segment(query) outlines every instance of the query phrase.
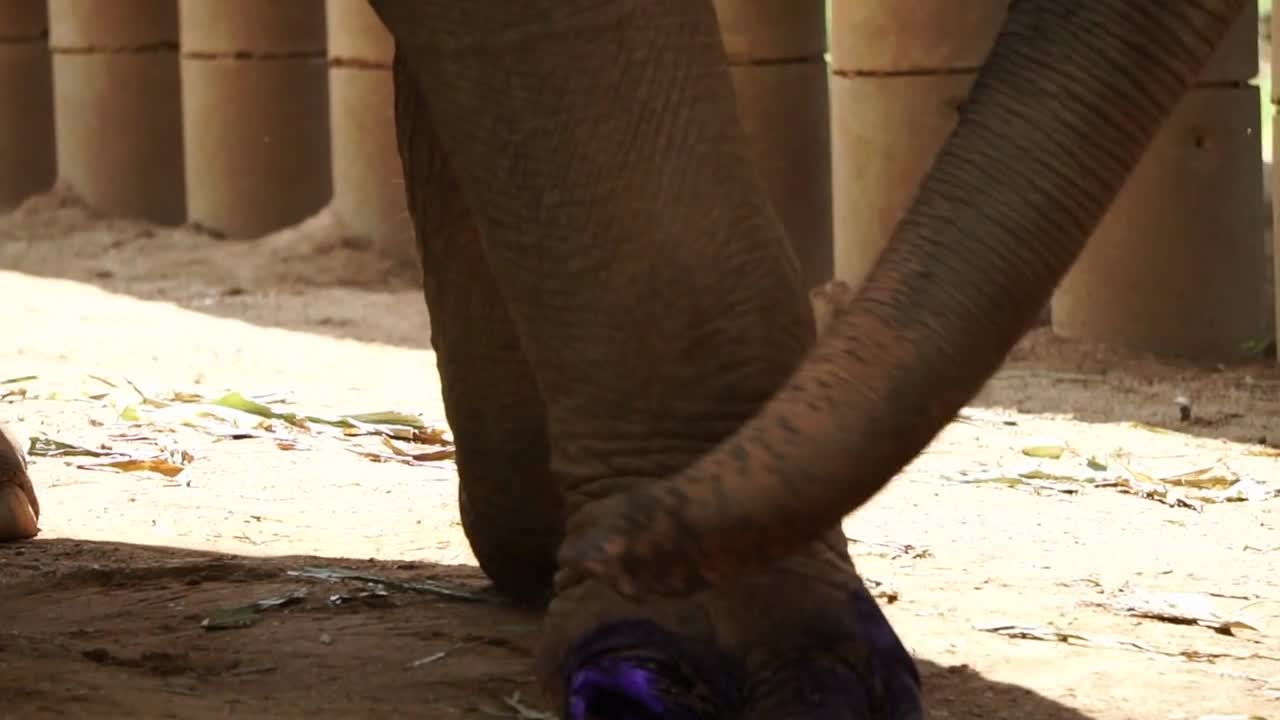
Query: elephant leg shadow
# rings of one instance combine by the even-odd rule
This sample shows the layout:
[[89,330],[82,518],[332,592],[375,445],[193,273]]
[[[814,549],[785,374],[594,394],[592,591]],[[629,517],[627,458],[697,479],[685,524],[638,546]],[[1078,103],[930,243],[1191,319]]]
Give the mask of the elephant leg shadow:
[[1091,716],[1038,694],[1022,686],[994,681],[965,665],[943,666],[931,661],[916,659],[923,681],[925,701],[933,716],[950,720],[1019,720],[1033,717],[1037,720],[1094,720]]

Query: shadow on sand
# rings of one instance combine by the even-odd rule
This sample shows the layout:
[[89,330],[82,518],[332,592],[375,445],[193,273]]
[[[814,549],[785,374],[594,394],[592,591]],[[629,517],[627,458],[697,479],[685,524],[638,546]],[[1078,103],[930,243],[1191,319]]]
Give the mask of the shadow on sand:
[[[531,650],[537,638],[537,616],[505,605],[491,593],[476,567],[309,557],[245,557],[165,547],[55,539],[0,545],[0,697],[23,718],[60,715],[206,718],[233,714],[280,718],[308,715],[466,717],[519,716],[513,703],[536,708],[538,695],[531,676]],[[921,660],[932,718],[1035,718],[1039,720],[1089,720],[1084,714],[1017,686],[994,682],[966,667],[945,667]],[[338,567],[405,583],[428,580],[477,595],[478,600],[465,601],[391,585],[378,592],[366,582],[325,580],[286,574],[309,567]],[[281,606],[227,615],[225,609],[272,599]],[[217,632],[200,626],[212,616],[230,627]]]

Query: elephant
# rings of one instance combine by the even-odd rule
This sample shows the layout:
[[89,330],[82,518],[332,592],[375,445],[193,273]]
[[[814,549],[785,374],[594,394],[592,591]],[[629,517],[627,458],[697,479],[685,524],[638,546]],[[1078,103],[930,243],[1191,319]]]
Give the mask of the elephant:
[[460,515],[479,564],[502,593],[546,608],[538,674],[563,715],[572,718],[923,718],[916,665],[859,578],[839,526],[842,517],[873,497],[978,391],[1047,301],[1159,127],[1242,11],[1244,0],[1173,0],[1166,2],[1011,0],[1007,19],[950,136],[877,264],[858,288],[837,302],[820,337],[795,257],[750,158],[710,0],[369,0],[396,42],[393,72],[397,141],[420,257],[446,412],[457,446]]
[[40,504],[28,473],[26,458],[17,436],[5,425],[0,424],[0,542],[14,540],[28,539],[37,535]]

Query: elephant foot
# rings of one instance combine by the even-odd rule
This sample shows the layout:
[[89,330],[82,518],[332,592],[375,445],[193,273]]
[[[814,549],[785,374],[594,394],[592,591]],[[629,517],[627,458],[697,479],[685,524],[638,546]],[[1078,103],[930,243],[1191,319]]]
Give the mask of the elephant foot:
[[38,532],[38,519],[28,495],[15,485],[3,482],[0,486],[0,542],[33,538]]
[[540,656],[541,674],[551,701],[567,720],[594,720],[598,718],[698,720],[706,718],[778,720],[788,718],[812,718],[820,720],[924,720],[921,685],[915,662],[854,570],[843,548],[820,544],[795,557],[727,585],[681,600],[630,601],[592,580],[561,593],[550,605]]
[[39,505],[34,488],[28,475],[25,457],[17,440],[8,429],[0,424],[0,541],[27,539],[35,536],[38,532]]
[[729,582],[706,594],[720,648],[743,660],[747,669],[746,710],[742,717],[763,720],[810,718],[818,720],[924,720],[920,681],[915,662],[859,576],[848,554],[843,532],[837,527],[792,557]]
[[748,692],[749,719],[812,718],[823,720],[925,720],[919,673],[914,661],[869,593],[862,589],[850,598],[849,609],[859,628],[859,638],[808,649],[797,648],[766,660],[752,669]]
[[738,717],[742,709],[746,675],[742,664],[704,640],[676,634],[649,620],[631,620],[604,625],[585,637],[572,648],[565,664],[563,681],[567,690],[563,716],[568,720],[703,720]]
[[537,660],[539,678],[550,704],[561,709],[561,717],[573,720],[688,718],[736,717],[721,708],[731,706],[732,690],[741,691],[740,665],[716,646],[714,626],[705,603],[698,597],[639,604],[620,596],[601,583],[589,581],[557,593],[547,609]]
[[870,680],[880,693],[880,702],[887,717],[896,720],[924,720],[925,716],[920,675],[914,660],[869,591],[863,586],[851,595],[851,604],[871,650]]

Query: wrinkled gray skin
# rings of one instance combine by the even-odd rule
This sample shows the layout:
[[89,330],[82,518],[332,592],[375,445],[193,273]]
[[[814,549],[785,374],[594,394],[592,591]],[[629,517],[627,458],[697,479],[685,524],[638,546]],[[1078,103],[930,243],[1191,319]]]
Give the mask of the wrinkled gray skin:
[[463,522],[484,571],[509,595],[538,603],[549,596],[558,558],[562,572],[548,618],[541,667],[551,693],[562,693],[563,661],[575,641],[605,622],[639,617],[718,646],[747,665],[751,717],[918,717],[917,710],[870,711],[851,698],[839,712],[808,710],[775,658],[809,657],[868,676],[868,631],[848,608],[859,584],[838,529],[840,517],[869,499],[944,426],[985,381],[1051,294],[1158,128],[1240,12],[1244,1],[1013,0],[1006,24],[948,142],[896,234],[856,296],[839,306],[819,343],[793,254],[751,164],[712,7],[707,0],[370,0],[396,39],[396,117],[408,196],[418,235],[447,411],[457,441]]

